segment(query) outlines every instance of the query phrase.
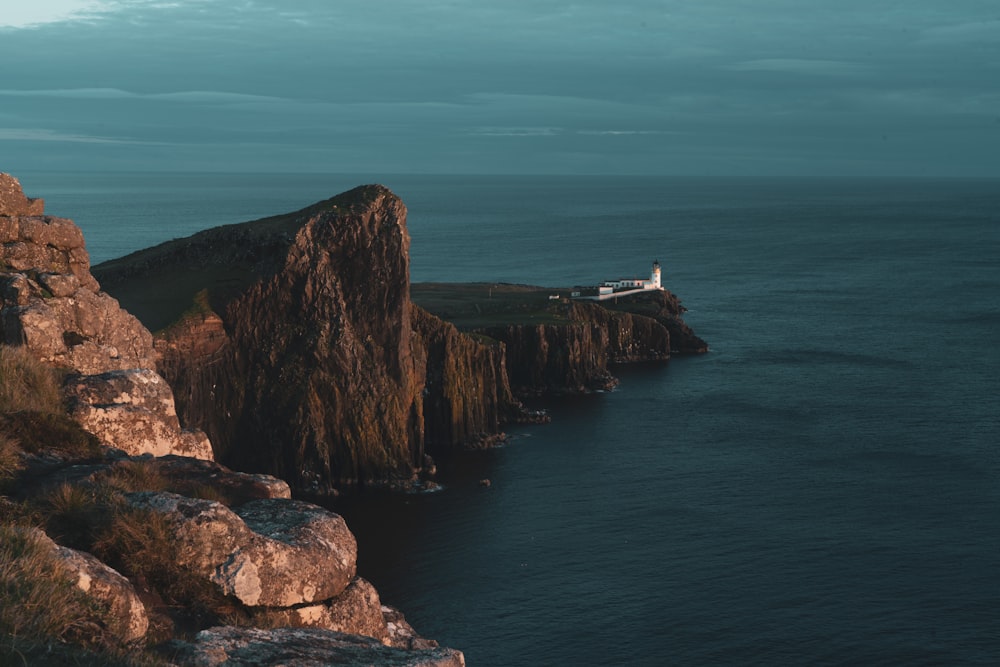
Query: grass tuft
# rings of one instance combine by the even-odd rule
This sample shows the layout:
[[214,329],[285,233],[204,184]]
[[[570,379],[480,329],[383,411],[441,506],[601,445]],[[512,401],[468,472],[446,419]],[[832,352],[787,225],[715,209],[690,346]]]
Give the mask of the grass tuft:
[[97,438],[84,430],[66,414],[23,410],[16,412],[0,415],[0,431],[17,440],[24,451],[31,453],[39,453],[49,450],[62,453],[73,459],[93,459],[102,457],[104,449]]
[[183,571],[178,564],[181,560],[173,527],[167,518],[155,512],[118,507],[109,523],[94,542],[93,553],[131,579],[146,581],[162,598],[167,604],[185,608],[196,625],[203,627],[207,624],[226,624],[242,615],[238,604],[224,597],[211,582]]
[[0,344],[0,412],[13,412],[25,410],[48,413],[62,412],[62,401],[59,386],[59,374],[55,369],[38,360],[24,346],[13,346]]
[[14,477],[20,470],[22,466],[21,453],[21,448],[19,440],[4,431],[0,430],[0,488],[2,488],[5,482]]
[[73,584],[54,556],[42,543],[36,532],[17,527],[0,526],[0,634],[38,640],[72,641],[101,644],[107,640],[92,623],[96,604]]

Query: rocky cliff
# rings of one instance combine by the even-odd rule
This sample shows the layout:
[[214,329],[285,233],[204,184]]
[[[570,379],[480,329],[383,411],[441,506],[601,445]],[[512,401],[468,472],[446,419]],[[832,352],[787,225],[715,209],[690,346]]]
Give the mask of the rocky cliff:
[[707,344],[695,335],[681,318],[684,308],[671,292],[657,290],[601,303],[569,299],[570,290],[506,284],[501,285],[421,283],[413,286],[411,292],[414,300],[440,317],[458,323],[463,331],[501,343],[505,352],[509,382],[515,394],[522,396],[558,393],[578,393],[611,388],[617,383],[610,371],[611,364],[667,360],[672,355],[707,352]]
[[102,291],[90,272],[89,259],[81,230],[70,220],[44,215],[42,200],[25,198],[18,180],[8,174],[0,174],[0,343],[24,347],[37,358],[61,369],[64,374],[63,392],[74,418],[104,443],[131,453],[182,454],[211,459],[212,449],[203,432],[180,428],[170,387],[156,372],[156,357],[151,334],[135,317],[121,309],[117,301]]
[[[407,483],[424,462],[426,445],[446,447],[480,442],[521,409],[508,388],[502,349],[478,342],[431,315],[416,310],[409,300],[408,239],[403,202],[382,186],[365,186],[291,214],[212,230],[98,267],[97,273],[103,283],[149,323],[165,327],[156,335],[162,370],[175,388],[181,417],[209,433],[219,459],[241,469],[265,471],[288,480],[295,488],[323,493],[339,485],[359,483]],[[171,294],[158,296],[150,286],[171,284]]]
[[[218,459],[237,468],[279,475],[298,489],[321,493],[349,483],[407,484],[429,454],[448,447],[485,445],[498,437],[502,424],[528,418],[516,396],[544,393],[589,391],[614,386],[609,363],[667,359],[672,351],[704,351],[704,343],[682,324],[680,303],[666,291],[616,311],[597,304],[566,301],[538,307],[540,321],[486,317],[476,303],[477,320],[492,320],[490,326],[452,326],[447,311],[418,309],[411,301],[405,206],[382,186],[365,186],[286,215],[212,229],[95,267],[102,284],[154,330],[161,370],[173,386],[182,420],[209,433]],[[523,309],[523,294],[517,293],[512,309]]]
[[[396,609],[384,606],[370,583],[356,576],[356,541],[339,515],[291,498],[289,484],[272,476],[238,473],[211,461],[212,448],[202,432],[180,429],[171,388],[157,372],[151,333],[100,288],[91,274],[80,230],[68,220],[44,216],[41,201],[25,198],[15,178],[0,174],[0,317],[3,339],[0,343],[0,664],[130,664],[129,658],[180,665],[373,664],[461,666],[463,654],[419,637]],[[218,410],[213,425],[233,421],[226,407],[240,410],[235,434],[247,423],[266,430],[264,443],[280,453],[294,435],[306,462],[330,454],[321,446],[324,411],[309,413],[311,403],[331,401],[340,420],[356,395],[371,402],[365,427],[390,443],[411,443],[412,421],[381,411],[380,392],[403,387],[418,406],[422,388],[410,347],[409,300],[391,289],[377,292],[396,275],[405,275],[406,236],[392,221],[402,215],[402,205],[378,190],[360,193],[366,209],[345,213],[361,229],[335,229],[315,216],[291,233],[280,220],[224,237],[226,256],[235,261],[215,276],[223,287],[212,292],[239,333],[233,336],[201,291],[164,345],[174,370],[182,353],[197,359],[186,400],[206,411]],[[362,271],[370,240],[383,233],[395,265],[351,277],[375,282],[376,304],[367,302],[364,291],[331,286],[332,269]],[[273,430],[279,419],[302,419],[303,431]],[[352,365],[357,374],[342,386],[331,376]],[[334,367],[316,345],[342,355]],[[331,327],[313,327],[314,316],[336,322]],[[256,316],[279,308],[282,318]],[[351,382],[370,382],[367,392]],[[347,316],[365,312],[370,321]],[[349,392],[341,399],[330,389]]]
[[598,305],[584,302],[573,302],[561,306],[567,323],[525,324],[484,327],[476,331],[503,342],[507,353],[510,383],[519,394],[572,393],[609,389],[617,382],[608,369],[608,364],[669,359],[670,353],[670,333],[665,327],[651,318],[626,312],[612,312]]

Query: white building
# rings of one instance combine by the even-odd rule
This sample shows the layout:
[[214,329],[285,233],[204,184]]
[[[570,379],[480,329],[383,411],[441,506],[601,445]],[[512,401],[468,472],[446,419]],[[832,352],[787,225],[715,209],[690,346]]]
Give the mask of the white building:
[[600,287],[609,287],[614,290],[655,289],[662,289],[661,267],[658,261],[654,260],[652,267],[651,274],[649,279],[630,278],[615,280],[608,280],[601,283]]
[[662,274],[661,267],[658,261],[653,261],[650,279],[630,278],[603,281],[597,288],[587,288],[587,295],[580,291],[572,293],[573,298],[596,300],[603,300],[618,296],[623,296],[649,290],[663,290],[662,283]]

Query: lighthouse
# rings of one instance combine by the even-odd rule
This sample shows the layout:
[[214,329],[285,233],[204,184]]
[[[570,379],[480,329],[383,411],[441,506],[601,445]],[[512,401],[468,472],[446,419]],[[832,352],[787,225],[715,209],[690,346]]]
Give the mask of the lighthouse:
[[652,266],[650,286],[655,289],[662,289],[661,276],[661,268],[658,261],[654,260]]

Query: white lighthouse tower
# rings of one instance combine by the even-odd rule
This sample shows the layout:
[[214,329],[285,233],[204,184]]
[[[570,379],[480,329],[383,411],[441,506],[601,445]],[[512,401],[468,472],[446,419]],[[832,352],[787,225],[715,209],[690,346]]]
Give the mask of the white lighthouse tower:
[[658,261],[654,260],[652,267],[650,285],[652,289],[662,289],[661,276],[661,268]]

